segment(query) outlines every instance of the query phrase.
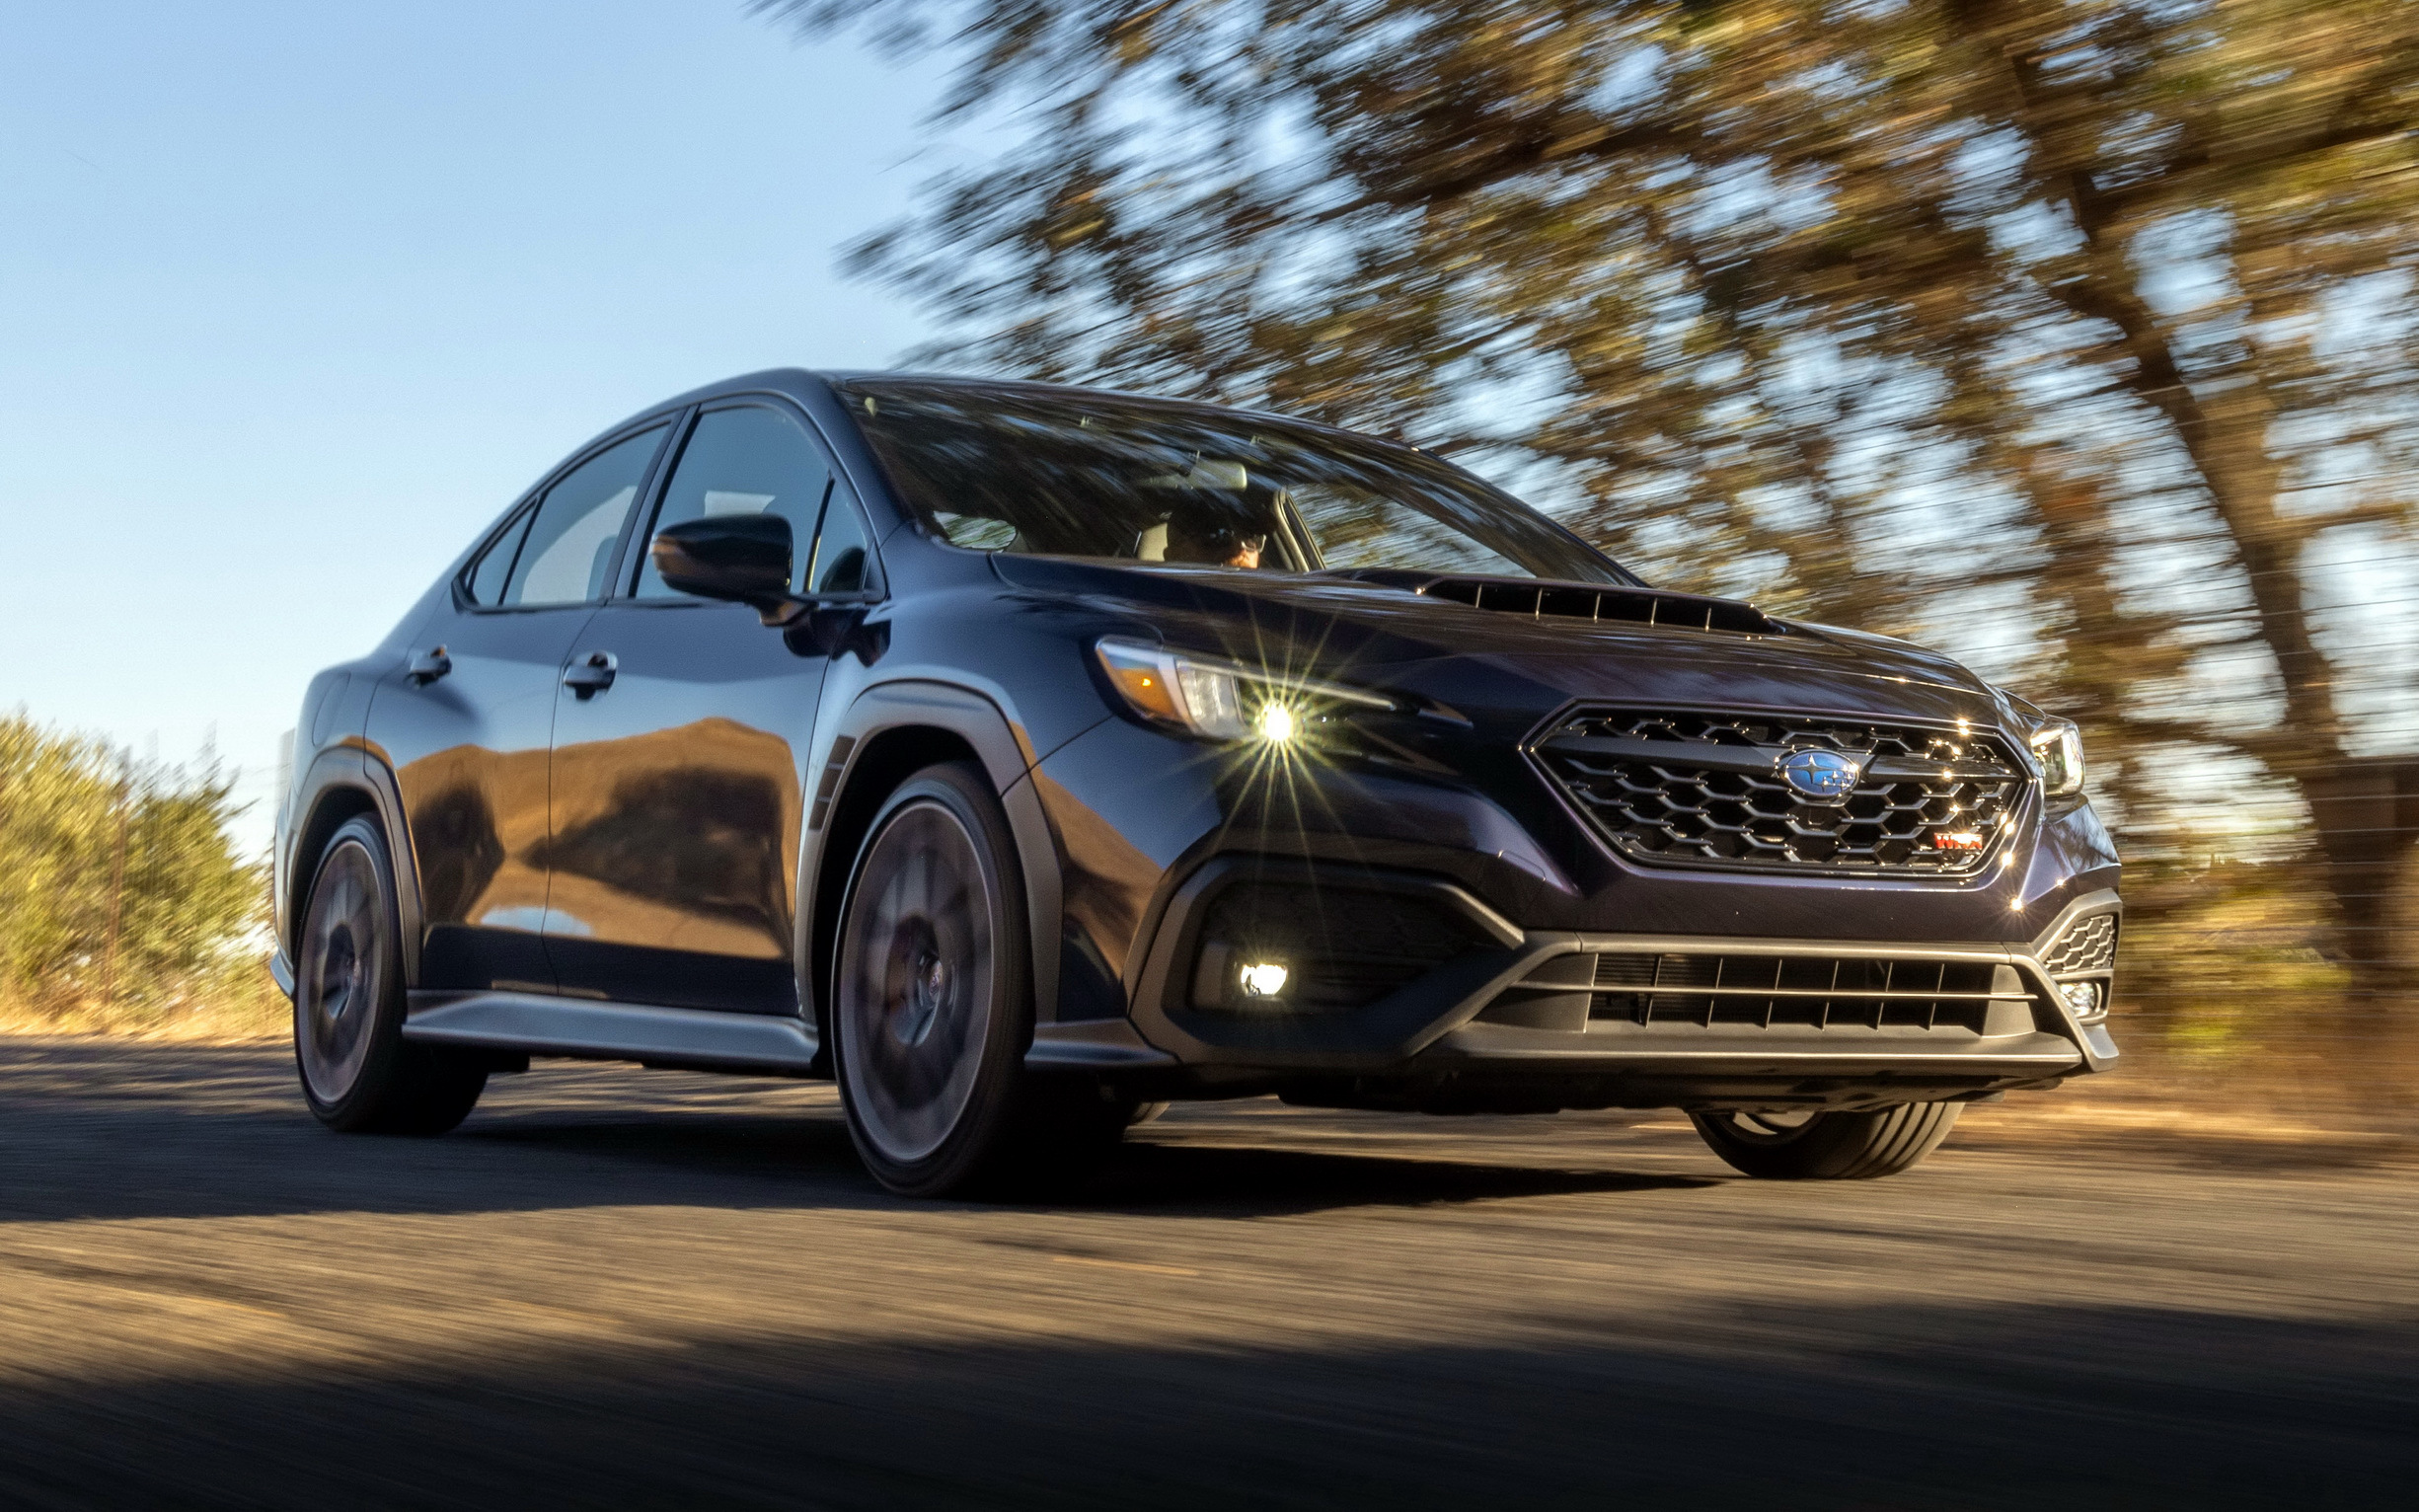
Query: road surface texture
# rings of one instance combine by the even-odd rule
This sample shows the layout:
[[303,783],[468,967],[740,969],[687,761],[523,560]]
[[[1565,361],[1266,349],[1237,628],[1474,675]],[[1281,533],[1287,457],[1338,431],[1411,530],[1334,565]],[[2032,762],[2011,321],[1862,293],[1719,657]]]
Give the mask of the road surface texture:
[[1885,1182],[1790,1185],[1734,1180],[1673,1114],[1449,1120],[1293,1110],[1267,1100],[1182,1108],[1143,1130],[1099,1181],[1054,1201],[996,1205],[894,1201],[860,1173],[829,1088],[561,1064],[498,1080],[464,1129],[437,1141],[333,1136],[307,1118],[280,1048],[0,1041],[0,1506],[1443,1506],[2131,1507],[2419,1505],[2419,1185],[2409,1168],[1994,1139],[1989,1107],[1918,1172]]

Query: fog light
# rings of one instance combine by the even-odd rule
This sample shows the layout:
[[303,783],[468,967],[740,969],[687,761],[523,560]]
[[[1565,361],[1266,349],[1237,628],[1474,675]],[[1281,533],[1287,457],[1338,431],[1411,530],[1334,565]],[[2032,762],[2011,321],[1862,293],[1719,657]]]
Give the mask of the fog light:
[[[1285,704],[1270,702],[1261,706],[1256,715],[1255,727],[1261,738],[1273,743],[1284,743],[1292,740],[1298,732],[1298,720],[1295,712]],[[1282,970],[1279,966],[1278,970],[1281,987]]]
[[1240,969],[1239,981],[1245,997],[1263,999],[1276,997],[1282,992],[1289,978],[1288,968],[1281,963],[1261,961],[1244,964]]
[[2079,1019],[2089,1020],[2099,1013],[2101,1006],[2101,989],[2097,982],[2083,981],[2062,984],[2059,991]]

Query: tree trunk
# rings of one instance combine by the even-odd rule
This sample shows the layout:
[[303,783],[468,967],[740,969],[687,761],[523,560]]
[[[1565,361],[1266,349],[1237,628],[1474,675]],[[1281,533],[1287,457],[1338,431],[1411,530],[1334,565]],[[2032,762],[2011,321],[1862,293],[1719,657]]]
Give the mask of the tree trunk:
[[2344,924],[2343,956],[2353,969],[2356,990],[2367,1010],[2355,1015],[2368,1020],[2392,1010],[2396,998],[2419,987],[2419,944],[2404,936],[2392,905],[2404,870],[2419,840],[2419,756],[2351,760],[2304,785],[2314,819],[2325,872]]
[[[2036,39],[2046,32],[2040,12],[1981,5],[1960,8],[1986,24],[2015,106],[2013,126],[2027,143],[2031,172],[2046,196],[2065,203],[2084,244],[2079,268],[2068,264],[2044,279],[2043,291],[2077,316],[2108,323],[2119,333],[2118,377],[2138,399],[2164,418],[2194,471],[2246,577],[2260,639],[2278,664],[2286,708],[2282,727],[2234,736],[2227,742],[2256,756],[2270,771],[2293,782],[2309,809],[2321,859],[2359,851],[2362,803],[2343,799],[2348,764],[2331,666],[2317,644],[2303,594],[2301,558],[2311,528],[2277,512],[2282,471],[2267,449],[2274,413],[2253,348],[2202,396],[2186,379],[2174,338],[2140,291],[2119,228],[2117,204],[2095,180],[2073,99],[2059,99]],[[2381,935],[2381,888],[2363,866],[2321,864],[2318,874],[2335,907],[2334,954],[2370,977]]]

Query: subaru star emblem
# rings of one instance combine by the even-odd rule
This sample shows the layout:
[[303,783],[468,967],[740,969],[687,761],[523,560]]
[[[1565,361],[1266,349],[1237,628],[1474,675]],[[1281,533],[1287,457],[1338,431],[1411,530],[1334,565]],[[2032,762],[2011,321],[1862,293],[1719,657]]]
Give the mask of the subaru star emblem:
[[1852,794],[1859,774],[1859,765],[1854,760],[1828,750],[1805,750],[1790,753],[1779,763],[1779,773],[1787,784],[1801,795],[1820,801],[1840,801]]

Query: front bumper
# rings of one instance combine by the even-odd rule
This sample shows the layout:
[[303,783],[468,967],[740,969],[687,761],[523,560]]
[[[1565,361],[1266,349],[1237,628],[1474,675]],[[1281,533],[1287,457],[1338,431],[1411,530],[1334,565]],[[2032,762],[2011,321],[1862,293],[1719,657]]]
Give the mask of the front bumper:
[[[1200,869],[1172,898],[1135,985],[1130,1025],[1046,1025],[1037,1033],[1032,1065],[1083,1069],[1172,1093],[1277,1091],[1294,1100],[1339,1105],[1504,1111],[1577,1106],[1841,1107],[1979,1096],[2109,1068],[2119,1054],[2104,1022],[2114,959],[2096,970],[2098,1009],[2081,1014],[2062,989],[2079,976],[2056,950],[2080,921],[2119,913],[2113,891],[2077,898],[2032,942],[1923,943],[1519,929],[1456,883],[1432,876],[1361,872],[1349,885],[1382,889],[1463,920],[1473,946],[1366,1004],[1317,1013],[1203,1004],[1196,984],[1214,899],[1222,889],[1276,875],[1299,887],[1323,869],[1229,858]],[[1608,987],[1606,962],[1667,961],[1698,968],[1685,988]],[[1828,962],[1833,987],[1778,986]]]

